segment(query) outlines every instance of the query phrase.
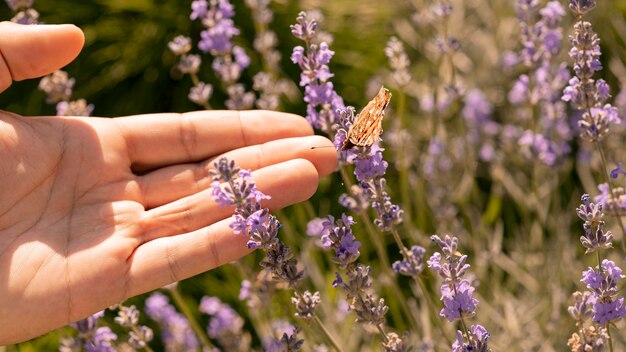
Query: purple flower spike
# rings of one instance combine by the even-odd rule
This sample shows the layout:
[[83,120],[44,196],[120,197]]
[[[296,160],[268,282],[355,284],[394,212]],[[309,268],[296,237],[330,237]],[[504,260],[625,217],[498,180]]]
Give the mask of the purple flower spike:
[[160,328],[160,336],[167,350],[196,350],[199,346],[198,341],[192,330],[188,321],[184,316],[177,312],[175,308],[169,303],[169,299],[164,295],[157,292],[148,297],[145,302],[145,309],[146,313],[149,317],[157,322]]

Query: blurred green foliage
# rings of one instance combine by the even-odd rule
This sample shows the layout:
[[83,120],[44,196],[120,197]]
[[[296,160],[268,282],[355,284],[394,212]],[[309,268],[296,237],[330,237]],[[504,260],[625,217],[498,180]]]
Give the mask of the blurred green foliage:
[[[180,80],[171,73],[176,58],[167,50],[167,43],[177,34],[190,35],[197,43],[201,26],[198,22],[192,23],[189,19],[191,1],[159,0],[105,0],[83,1],[61,0],[37,0],[34,7],[40,12],[40,20],[47,23],[74,23],[83,30],[86,38],[85,47],[77,59],[64,69],[76,80],[74,98],[84,98],[95,106],[94,116],[110,117],[159,112],[180,112],[199,109],[187,100],[186,96],[191,83],[187,77]],[[336,34],[336,47],[350,49],[339,51],[332,68],[337,74],[336,84],[345,87],[340,90],[348,100],[363,101],[364,77],[369,77],[379,67],[386,63],[382,49],[391,32],[387,20],[391,15],[392,8],[370,1],[363,7],[367,13],[361,18],[358,10],[347,12],[351,4],[333,3],[327,19],[328,30]],[[38,79],[16,82],[12,87],[0,96],[0,108],[23,115],[50,115],[55,113],[54,107],[45,104],[45,95],[37,90]],[[302,9],[296,0],[272,4],[275,14],[272,26],[279,36],[279,49],[284,55],[281,65],[286,75],[296,80],[299,75],[298,68],[288,58],[297,40],[290,35],[289,26]],[[250,77],[261,69],[258,55],[254,54],[251,43],[254,37],[254,30],[249,11],[242,1],[234,1],[237,14],[235,20],[242,33],[235,41],[246,49],[252,58],[252,65],[248,70],[248,89],[250,89]],[[204,55],[205,61],[201,76],[210,82],[216,83],[209,64],[209,57]],[[285,109],[304,114],[304,105],[300,102],[288,102]],[[217,108],[223,108],[224,94],[218,92],[212,105]],[[0,17],[9,20],[12,15],[7,6],[0,6]]]

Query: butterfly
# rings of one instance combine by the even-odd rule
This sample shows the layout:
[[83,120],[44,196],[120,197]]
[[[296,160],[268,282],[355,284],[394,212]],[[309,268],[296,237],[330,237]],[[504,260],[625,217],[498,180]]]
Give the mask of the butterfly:
[[375,143],[379,138],[383,131],[382,126],[382,120],[384,116],[384,112],[391,99],[391,92],[382,85],[377,94],[362,110],[357,116],[347,132],[347,136],[340,150],[345,150],[350,149],[356,146],[367,147]]

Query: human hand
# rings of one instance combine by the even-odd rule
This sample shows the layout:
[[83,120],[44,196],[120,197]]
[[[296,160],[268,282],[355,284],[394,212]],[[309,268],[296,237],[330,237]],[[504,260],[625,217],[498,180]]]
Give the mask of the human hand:
[[[264,204],[274,210],[307,199],[315,192],[319,178],[335,169],[336,155],[334,148],[309,149],[313,146],[333,145],[328,139],[316,136],[303,118],[294,115],[265,111],[204,111],[184,114],[156,114],[111,119],[67,117],[23,117],[0,111],[0,183],[0,345],[22,341],[77,320],[128,298],[211,269],[247,254],[246,237],[234,235],[228,226],[232,209],[221,207],[212,200],[209,173],[213,161],[222,156],[234,160],[239,167],[252,169],[259,190],[273,197]],[[79,52],[83,42],[82,32],[74,26],[21,26],[0,22],[0,91],[6,89],[12,81],[44,75],[71,61]]]

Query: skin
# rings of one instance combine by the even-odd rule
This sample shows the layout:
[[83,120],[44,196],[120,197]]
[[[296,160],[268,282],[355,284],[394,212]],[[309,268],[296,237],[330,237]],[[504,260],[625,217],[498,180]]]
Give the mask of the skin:
[[[249,253],[245,237],[234,235],[228,226],[233,209],[221,207],[211,199],[209,171],[218,157],[225,156],[234,160],[239,167],[252,169],[258,189],[272,197],[263,204],[271,209],[277,209],[308,199],[315,191],[320,177],[334,171],[337,156],[333,148],[309,149],[313,146],[332,146],[329,140],[315,135],[302,116],[266,111],[204,111],[181,114],[154,114],[111,119],[67,117],[24,117],[0,111],[0,283],[0,345],[21,342],[85,317],[115,303],[212,269]],[[13,81],[39,77],[62,67],[77,56],[85,40],[80,29],[71,25],[21,26],[4,22],[0,26],[0,91],[7,89]]]

